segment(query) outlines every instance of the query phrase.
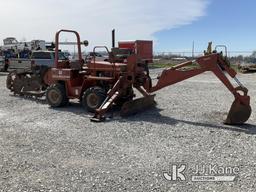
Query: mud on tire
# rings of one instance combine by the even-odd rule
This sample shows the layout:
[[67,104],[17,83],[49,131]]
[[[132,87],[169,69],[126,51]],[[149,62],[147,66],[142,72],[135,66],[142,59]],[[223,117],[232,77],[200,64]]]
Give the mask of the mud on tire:
[[59,83],[55,84],[54,84],[49,87],[46,92],[46,97],[48,104],[52,107],[61,107],[67,105],[69,101],[67,96],[66,93],[66,89],[64,85]]
[[103,88],[95,86],[95,87],[88,88],[84,93],[81,100],[83,106],[87,111],[91,112],[95,112],[96,109],[99,108],[104,101],[106,97],[106,92]]

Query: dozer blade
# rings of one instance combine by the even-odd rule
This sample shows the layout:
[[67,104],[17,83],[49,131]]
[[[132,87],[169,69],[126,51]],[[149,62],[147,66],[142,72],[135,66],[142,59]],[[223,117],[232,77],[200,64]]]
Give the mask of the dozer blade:
[[233,125],[239,125],[245,123],[249,118],[251,114],[251,106],[249,105],[242,104],[239,100],[235,100],[232,105],[230,109],[229,113],[226,120],[225,119],[224,124]]
[[123,117],[130,116],[128,115],[133,115],[139,112],[141,112],[145,110],[155,106],[156,104],[156,102],[154,100],[155,95],[151,95],[149,96],[145,96],[147,97],[140,98],[130,101],[124,103],[121,109],[120,115]]

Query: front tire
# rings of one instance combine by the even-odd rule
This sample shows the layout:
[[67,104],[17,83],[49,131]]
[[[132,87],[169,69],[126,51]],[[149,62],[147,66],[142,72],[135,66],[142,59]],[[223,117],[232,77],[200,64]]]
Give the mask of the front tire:
[[64,106],[68,104],[68,96],[67,98],[65,86],[59,83],[56,84],[54,84],[49,87],[46,92],[46,97],[48,104],[52,107],[60,107]]
[[81,100],[82,104],[87,111],[91,112],[95,112],[95,110],[99,108],[104,101],[106,97],[106,93],[105,90],[100,87],[90,87],[92,88],[88,88],[84,93]]

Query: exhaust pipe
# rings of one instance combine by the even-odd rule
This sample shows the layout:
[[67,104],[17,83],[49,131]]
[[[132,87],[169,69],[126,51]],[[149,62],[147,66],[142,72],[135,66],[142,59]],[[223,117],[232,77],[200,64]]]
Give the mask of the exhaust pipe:
[[112,48],[115,48],[115,29],[113,29],[112,32]]

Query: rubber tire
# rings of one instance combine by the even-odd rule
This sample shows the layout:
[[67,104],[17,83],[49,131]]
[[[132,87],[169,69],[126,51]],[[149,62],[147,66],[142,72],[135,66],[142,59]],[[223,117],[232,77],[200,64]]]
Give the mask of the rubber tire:
[[6,63],[4,66],[4,72],[7,72],[9,67],[8,63],[7,65]]
[[[66,90],[64,85],[63,84],[57,83],[58,84],[54,84],[49,87],[46,92],[46,97],[47,101],[50,106],[55,108],[58,107],[66,106],[68,104],[69,100],[66,94]],[[50,93],[51,91],[55,91],[55,94],[56,92],[59,96],[59,99],[55,102],[54,103],[52,99],[48,99],[50,98]]]
[[4,63],[4,70],[3,68],[4,72],[7,72],[9,67],[9,60],[7,58]]
[[11,90],[12,91],[13,91],[13,87],[14,79],[13,80],[12,76],[16,76],[17,75],[16,71],[13,71],[11,72],[7,75],[6,84],[7,89]]
[[[82,99],[81,97],[81,102],[84,108],[89,112],[95,112],[95,110],[99,108],[106,98],[106,92],[103,88],[95,86],[95,87],[88,88],[83,94]],[[97,96],[97,101],[96,103],[98,104],[88,104],[88,98],[91,94],[95,94],[93,95]],[[91,106],[95,105],[94,106],[94,107]]]

